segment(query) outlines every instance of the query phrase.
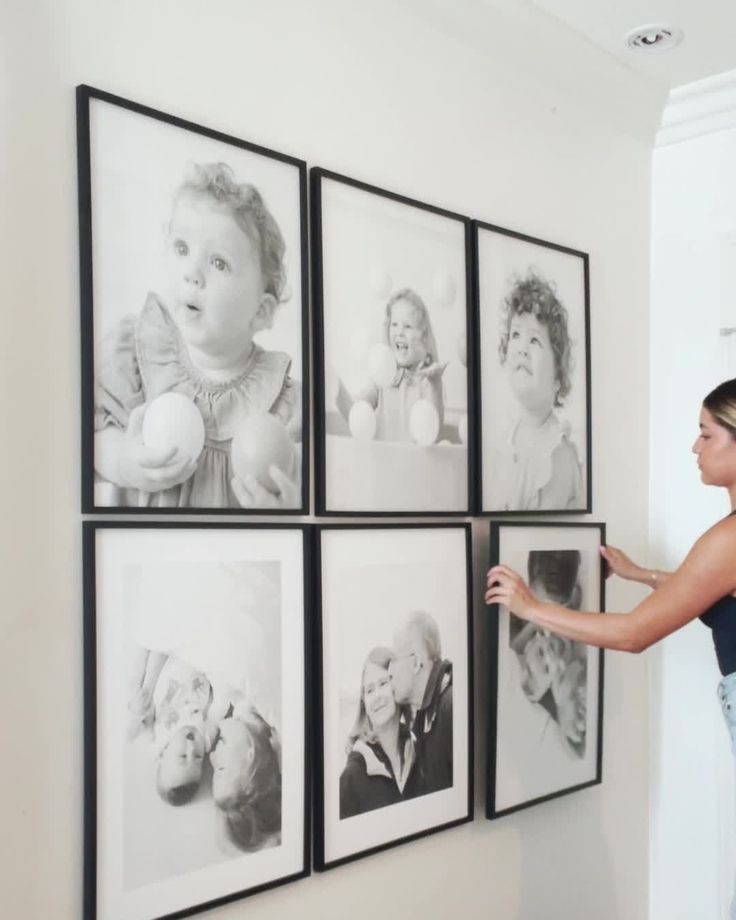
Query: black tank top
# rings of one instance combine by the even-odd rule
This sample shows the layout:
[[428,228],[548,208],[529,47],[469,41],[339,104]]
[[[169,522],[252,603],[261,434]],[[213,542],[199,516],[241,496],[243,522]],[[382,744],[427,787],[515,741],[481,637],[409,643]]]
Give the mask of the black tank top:
[[723,676],[736,672],[736,597],[729,594],[721,598],[704,613],[700,617],[703,623],[712,630],[714,644],[720,672]]
[[[712,630],[714,644],[720,672],[724,676],[736,672],[736,597],[729,594],[720,599],[700,616],[701,621]],[[736,515],[736,509],[729,516]]]

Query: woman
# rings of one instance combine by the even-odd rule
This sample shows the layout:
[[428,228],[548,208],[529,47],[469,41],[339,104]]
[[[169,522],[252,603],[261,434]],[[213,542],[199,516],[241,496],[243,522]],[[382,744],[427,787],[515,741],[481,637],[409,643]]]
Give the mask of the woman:
[[420,772],[415,755],[414,743],[407,725],[408,712],[404,713],[395,700],[388,667],[396,657],[390,649],[377,647],[368,654],[362,672],[359,709],[355,724],[349,736],[347,762],[340,778],[340,819],[346,818],[402,801],[420,794]]
[[[705,397],[699,419],[700,433],[693,446],[703,483],[728,489],[732,512],[700,537],[678,569],[672,573],[644,569],[633,562],[621,551],[612,547],[600,548],[610,573],[648,585],[655,590],[626,616],[572,611],[551,603],[540,603],[519,575],[505,565],[494,566],[487,574],[486,604],[502,604],[522,618],[570,639],[609,649],[639,652],[698,617],[712,630],[716,654],[722,677],[717,690],[736,754],[736,383],[735,379],[723,383]],[[731,920],[736,920],[736,895],[731,908]]]

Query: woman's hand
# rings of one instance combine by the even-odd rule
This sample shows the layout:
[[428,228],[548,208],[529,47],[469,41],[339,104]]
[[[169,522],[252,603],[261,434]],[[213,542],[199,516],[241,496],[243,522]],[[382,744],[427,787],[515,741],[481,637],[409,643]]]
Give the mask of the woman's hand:
[[485,601],[487,605],[500,604],[506,607],[512,612],[523,619],[529,619],[533,605],[536,603],[536,599],[521,576],[512,569],[505,565],[496,565],[487,572],[487,590],[485,594]]
[[600,546],[600,553],[606,563],[606,576],[607,578],[614,574],[626,580],[641,581],[647,581],[647,571],[635,563],[621,550],[612,546]]
[[119,477],[118,485],[128,488],[134,488],[147,492],[158,492],[180,484],[192,476],[198,463],[174,447],[167,450],[149,448],[144,445],[142,438],[142,426],[146,405],[135,407],[130,416],[128,426],[121,439],[118,465]]
[[243,482],[237,477],[233,477],[231,485],[239,504],[244,508],[273,508],[298,509],[301,505],[301,486],[300,477],[292,479],[277,466],[271,465],[269,469],[269,474],[279,491],[275,494],[264,486],[253,476],[249,474]]

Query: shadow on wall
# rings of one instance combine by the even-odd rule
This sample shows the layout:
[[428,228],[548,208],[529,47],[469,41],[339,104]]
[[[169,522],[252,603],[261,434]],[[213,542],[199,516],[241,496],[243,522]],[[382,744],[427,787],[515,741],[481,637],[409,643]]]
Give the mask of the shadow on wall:
[[[604,834],[598,802],[602,787],[595,786],[529,808],[487,823],[491,830],[512,836],[520,871],[515,911],[503,920],[621,920],[608,846]],[[476,821],[483,822],[485,813],[487,748],[486,721],[491,667],[487,660],[489,635],[496,622],[483,603],[485,576],[489,562],[489,523],[475,523],[473,538],[475,677],[475,789]]]
[[520,864],[522,868],[519,896],[519,906],[514,920],[522,920],[594,918],[598,920],[620,920],[621,916],[609,854],[596,801],[600,787],[595,787],[545,803],[502,820],[514,820],[520,839]]

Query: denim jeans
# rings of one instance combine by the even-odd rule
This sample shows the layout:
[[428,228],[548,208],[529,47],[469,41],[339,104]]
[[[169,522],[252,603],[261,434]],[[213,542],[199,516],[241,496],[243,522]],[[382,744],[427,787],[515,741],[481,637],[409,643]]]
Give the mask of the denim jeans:
[[[731,673],[720,680],[718,687],[718,695],[725,721],[730,735],[732,750],[736,757],[736,673]],[[730,910],[730,920],[736,920],[736,890],[735,888]]]

